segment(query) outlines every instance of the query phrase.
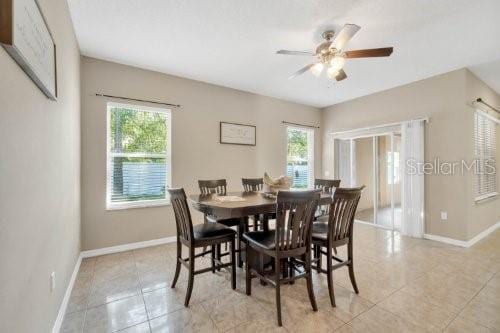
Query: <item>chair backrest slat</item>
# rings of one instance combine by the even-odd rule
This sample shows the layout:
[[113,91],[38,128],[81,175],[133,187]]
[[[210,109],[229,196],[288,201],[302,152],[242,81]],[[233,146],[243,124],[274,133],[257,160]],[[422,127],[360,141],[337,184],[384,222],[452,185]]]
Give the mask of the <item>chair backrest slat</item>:
[[245,192],[252,192],[261,191],[263,188],[263,178],[242,178],[242,184]]
[[315,179],[314,186],[315,189],[319,189],[323,191],[325,193],[332,193],[334,189],[339,187],[341,181],[339,180],[325,179]]
[[201,194],[211,194],[226,195],[227,191],[227,184],[226,179],[220,179],[218,180],[198,180],[198,182]]
[[320,198],[320,191],[279,191],[277,197],[276,226],[276,237],[275,239],[277,251],[286,251],[301,248],[307,248],[310,244],[312,222],[314,218],[314,214]]
[[352,236],[352,233],[354,218],[361,195],[364,186],[357,188],[336,188],[333,198],[333,201],[330,206],[329,219],[328,225],[329,231],[329,236],[332,241],[339,241]]
[[187,241],[193,241],[193,226],[190,212],[185,192],[183,188],[173,188],[168,190],[170,196],[170,200],[174,210],[177,231],[177,235]]

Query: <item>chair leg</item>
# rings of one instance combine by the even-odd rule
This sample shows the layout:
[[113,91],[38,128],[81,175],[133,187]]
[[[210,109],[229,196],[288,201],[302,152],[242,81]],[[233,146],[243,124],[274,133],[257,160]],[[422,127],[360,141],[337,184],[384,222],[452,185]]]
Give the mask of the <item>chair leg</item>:
[[250,256],[252,251],[250,246],[247,246],[246,257],[245,263],[246,275],[246,294],[250,296],[251,294],[251,269],[250,264],[251,260]]
[[194,272],[195,264],[194,259],[195,261],[194,247],[190,247],[189,252],[189,276],[187,290],[186,294],[185,303],[184,302],[185,307],[188,307],[192,292],[194,280]]
[[316,264],[317,264],[318,254],[318,246],[313,244],[312,247],[313,259],[314,259]]
[[241,268],[243,267],[242,254],[242,246],[243,232],[245,224],[245,218],[241,218],[241,220],[237,228],[237,241],[238,247],[237,247],[239,251],[238,252],[238,267]]
[[355,278],[353,264],[353,253],[352,242],[349,242],[348,245],[348,259],[349,263],[348,267],[350,279],[354,290],[357,295],[359,292]]
[[[262,274],[263,274],[264,270],[264,258],[263,254],[259,254],[259,273]],[[260,279],[260,284],[264,286],[267,285],[267,282],[265,281],[266,280]]]
[[176,267],[173,281],[171,287],[171,288],[175,288],[179,275],[181,267],[180,259],[182,255],[182,250],[180,241],[177,241],[177,250],[176,263]]
[[321,246],[319,245],[317,245],[317,255],[318,255],[316,264],[317,266],[317,273],[321,273],[322,263],[322,259]]
[[[220,243],[216,245],[216,258],[220,263],[221,259],[221,245]],[[216,270],[219,271],[221,270],[220,267],[217,267]]]
[[216,249],[216,247],[215,245],[211,245],[211,261],[212,273],[215,273],[216,269],[215,268]]
[[[295,267],[294,258],[292,257],[290,258],[289,258],[287,262],[288,264],[288,272],[287,277],[292,278],[295,274]],[[295,284],[295,282],[296,281],[292,280],[288,283],[291,285]]]
[[310,250],[309,252],[306,252],[304,260],[305,262],[305,270],[307,275],[306,276],[307,288],[309,297],[313,310],[316,311],[318,310],[317,305],[315,298],[313,286],[312,281],[311,257],[311,255]]
[[333,280],[332,259],[332,250],[331,246],[327,246],[327,278],[329,294],[332,307],[336,307],[335,300],[334,291]]
[[231,241],[230,245],[231,265],[231,286],[233,290],[236,289],[236,267],[235,248],[235,242],[234,237]]
[[281,267],[279,258],[275,258],[275,281],[276,285],[275,287],[276,299],[277,319],[278,326],[282,327],[281,308],[280,285],[280,271]]
[[[205,215],[204,213],[204,218],[203,220],[204,224],[209,223],[207,217],[206,213]],[[207,246],[203,247],[202,251],[204,254],[207,250],[207,247],[205,247]],[[205,256],[203,253],[203,257]]]

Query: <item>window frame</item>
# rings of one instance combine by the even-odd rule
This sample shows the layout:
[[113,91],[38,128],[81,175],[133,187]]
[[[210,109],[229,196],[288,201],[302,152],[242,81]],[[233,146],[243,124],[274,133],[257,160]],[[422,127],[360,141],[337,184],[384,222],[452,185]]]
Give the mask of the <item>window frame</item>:
[[130,156],[135,154],[138,158],[137,153],[117,153],[115,154],[111,152],[111,109],[116,108],[127,108],[145,112],[162,113],[166,115],[166,124],[167,128],[166,139],[167,145],[165,154],[139,154],[141,157],[146,156],[155,157],[155,155],[162,155],[156,157],[165,158],[166,164],[166,189],[170,188],[172,183],[172,114],[171,109],[146,106],[142,105],[111,102],[107,102],[106,109],[106,210],[117,210],[137,208],[144,208],[151,207],[166,206],[171,205],[168,191],[165,191],[165,198],[161,199],[157,199],[117,202],[112,202],[111,199],[112,186],[111,181],[111,158],[120,155]]
[[[306,132],[308,140],[308,164],[309,170],[308,181],[308,185],[305,190],[314,188],[315,174],[315,140],[316,132],[314,128],[305,127],[296,125],[287,125],[285,129],[285,149],[286,153],[285,160],[285,171],[284,173],[287,177],[288,155],[288,132],[291,128],[291,130],[298,130]],[[293,188],[293,178],[292,183],[291,189],[301,190],[301,188]],[[312,139],[309,143],[309,137]]]
[[[483,135],[483,139],[486,140],[486,135],[483,134],[478,134],[478,118],[481,117],[485,120],[491,122],[493,126],[497,126],[500,122],[498,120],[486,113],[481,110],[477,110],[474,114],[474,156],[478,165],[484,163],[483,160],[487,160],[485,156],[477,154],[477,142],[479,141],[478,136]],[[498,191],[497,170],[495,169],[493,176],[493,180],[494,188],[491,192],[485,193],[480,193],[479,184],[482,183],[480,179],[483,175],[479,174],[476,166],[476,171],[474,181],[474,199],[475,203],[476,203],[495,197],[499,195]],[[497,152],[496,142],[497,138],[496,137],[497,133],[495,129],[495,131],[492,139],[493,141],[494,150],[492,155],[494,160]],[[495,159],[495,167],[499,163]],[[481,149],[481,152],[484,152],[484,149]]]

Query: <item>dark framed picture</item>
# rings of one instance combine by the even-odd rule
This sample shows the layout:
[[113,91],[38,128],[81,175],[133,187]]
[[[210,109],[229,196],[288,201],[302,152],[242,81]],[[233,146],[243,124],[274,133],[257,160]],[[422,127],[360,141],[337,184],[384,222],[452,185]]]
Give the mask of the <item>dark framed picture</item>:
[[10,55],[26,73],[45,95],[52,100],[56,100],[57,96],[56,46],[54,40],[38,2],[35,0],[0,0],[0,43]]
[[224,122],[220,122],[220,144],[230,144],[243,145],[256,146],[256,126],[252,125],[248,125],[235,123]]

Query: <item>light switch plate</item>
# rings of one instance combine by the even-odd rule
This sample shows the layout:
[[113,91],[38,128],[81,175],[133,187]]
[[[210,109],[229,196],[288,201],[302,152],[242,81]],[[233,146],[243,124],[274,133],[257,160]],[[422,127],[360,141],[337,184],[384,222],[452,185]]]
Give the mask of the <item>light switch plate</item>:
[[441,211],[441,220],[446,220],[448,219],[447,212],[445,211]]

